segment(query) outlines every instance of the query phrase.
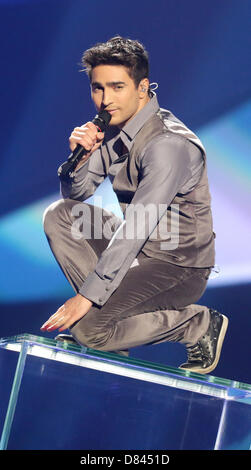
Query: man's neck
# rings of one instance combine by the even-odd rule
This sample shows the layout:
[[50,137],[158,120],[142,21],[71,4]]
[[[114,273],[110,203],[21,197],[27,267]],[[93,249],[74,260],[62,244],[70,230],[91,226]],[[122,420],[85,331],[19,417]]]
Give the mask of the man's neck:
[[123,127],[133,119],[134,119],[137,114],[144,108],[151,99],[152,98],[148,96],[150,95],[147,95],[143,102],[139,107],[136,113],[128,120],[124,123],[117,125],[117,126],[120,130],[124,128]]

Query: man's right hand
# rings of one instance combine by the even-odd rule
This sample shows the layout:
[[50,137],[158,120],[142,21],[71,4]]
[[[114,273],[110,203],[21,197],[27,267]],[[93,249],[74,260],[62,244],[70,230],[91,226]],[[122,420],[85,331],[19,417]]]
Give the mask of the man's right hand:
[[100,147],[104,138],[104,132],[98,132],[97,128],[92,122],[88,122],[80,127],[76,127],[73,131],[69,139],[70,147],[72,153],[79,143],[88,153],[84,155],[77,165],[75,169],[76,170],[90,157],[92,153]]

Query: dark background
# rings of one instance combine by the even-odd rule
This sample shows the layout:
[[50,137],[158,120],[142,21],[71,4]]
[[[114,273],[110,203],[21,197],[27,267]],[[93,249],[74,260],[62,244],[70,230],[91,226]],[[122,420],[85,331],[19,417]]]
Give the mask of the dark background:
[[[0,215],[4,217],[13,211],[58,191],[57,169],[68,153],[68,137],[73,127],[92,118],[95,112],[89,95],[89,84],[85,74],[79,72],[81,56],[84,50],[99,41],[104,41],[117,34],[137,39],[143,42],[150,55],[150,81],[159,83],[158,98],[162,106],[172,110],[182,120],[194,130],[212,121],[249,100],[251,95],[250,38],[251,1],[242,0],[179,1],[175,0],[139,1],[116,2],[69,0],[0,1],[1,85],[1,116]],[[228,315],[230,320],[229,330],[225,341],[221,360],[216,370],[215,375],[251,383],[250,354],[250,284],[246,283],[207,289],[199,303],[209,305]],[[26,332],[40,335],[39,327],[66,297],[50,299],[46,300],[4,303],[0,304],[2,321],[0,337]],[[157,346],[136,348],[130,352],[133,356],[177,366],[186,358],[183,346],[165,343]],[[16,279],[10,279],[14,292]],[[7,267],[2,264],[2,275]]]

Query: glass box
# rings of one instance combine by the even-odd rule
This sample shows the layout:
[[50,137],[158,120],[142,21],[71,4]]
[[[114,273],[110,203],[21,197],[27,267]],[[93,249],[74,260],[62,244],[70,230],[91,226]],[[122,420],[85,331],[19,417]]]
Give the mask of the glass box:
[[19,449],[40,450],[55,449],[134,450],[191,449],[195,450],[228,449],[250,449],[251,439],[251,385],[207,375],[202,375],[175,368],[131,358],[112,353],[107,353],[63,342],[26,334],[6,338],[0,339],[0,417],[1,449]]

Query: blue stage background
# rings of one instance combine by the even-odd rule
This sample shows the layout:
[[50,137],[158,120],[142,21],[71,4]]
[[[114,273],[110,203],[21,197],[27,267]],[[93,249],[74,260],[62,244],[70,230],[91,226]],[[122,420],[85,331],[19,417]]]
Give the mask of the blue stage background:
[[[77,0],[0,1],[1,79],[1,149],[0,260],[1,264],[0,281],[1,337],[26,332],[40,335],[40,326],[65,300],[74,294],[57,265],[50,251],[42,229],[42,213],[49,203],[60,198],[57,169],[69,154],[68,137],[74,127],[92,118],[95,113],[90,97],[88,78],[80,70],[80,59],[84,50],[99,41],[104,41],[117,34],[137,39],[143,42],[150,54],[150,81],[160,84],[157,92],[160,105],[169,109],[197,133],[205,145],[208,155],[208,170],[216,236],[216,262],[220,269],[219,277],[209,280],[208,289],[198,303],[211,306],[228,315],[230,323],[220,363],[214,375],[251,382],[250,355],[251,310],[250,301],[251,259],[250,236],[251,223],[250,219],[251,79],[250,54],[251,46],[249,22],[251,14],[251,2],[247,0],[207,0],[203,2],[197,0],[129,1],[125,2]],[[134,348],[130,355],[175,366],[185,359],[185,351],[181,345],[165,343],[157,346]],[[105,181],[97,191],[103,199],[103,205],[116,204],[109,182]]]

